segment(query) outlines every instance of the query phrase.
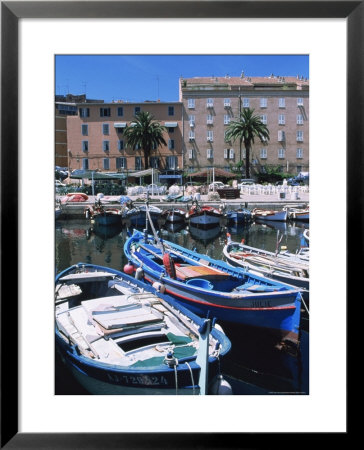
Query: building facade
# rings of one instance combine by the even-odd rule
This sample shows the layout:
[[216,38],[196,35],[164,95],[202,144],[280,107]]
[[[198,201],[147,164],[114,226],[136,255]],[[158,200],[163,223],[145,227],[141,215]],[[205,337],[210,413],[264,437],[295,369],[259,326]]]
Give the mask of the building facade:
[[148,167],[158,168],[161,172],[181,170],[183,165],[182,154],[182,104],[178,102],[152,102],[133,103],[118,101],[110,103],[77,104],[77,115],[67,117],[67,141],[69,165],[70,170],[80,169],[128,173],[145,169],[143,148],[134,150],[128,146],[123,134],[126,127],[131,125],[137,113],[143,111],[151,113],[154,119],[167,128],[163,136],[167,144],[152,150]]
[[[191,172],[205,168],[219,167],[230,171],[240,161],[245,161],[245,147],[238,142],[226,142],[225,133],[230,121],[238,119],[243,108],[252,108],[270,130],[270,140],[263,143],[256,137],[251,154],[251,173],[265,172],[268,166],[278,168],[281,172],[296,173],[309,170],[309,81],[300,77],[280,77],[272,75],[268,77],[246,77],[243,73],[240,77],[212,77],[180,78],[179,83],[179,100],[183,103],[184,166],[186,170]],[[242,171],[244,176],[244,163]]]
[[67,116],[74,116],[78,114],[78,109],[76,104],[94,102],[103,102],[100,100],[93,100],[87,99],[85,94],[78,95],[69,94],[65,95],[56,95],[55,98],[55,166],[68,167],[67,137]]

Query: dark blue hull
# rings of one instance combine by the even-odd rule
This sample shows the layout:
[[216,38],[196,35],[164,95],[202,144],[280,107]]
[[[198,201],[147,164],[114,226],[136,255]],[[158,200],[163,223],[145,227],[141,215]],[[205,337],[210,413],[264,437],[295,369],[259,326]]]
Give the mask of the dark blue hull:
[[[170,242],[166,243],[170,254],[174,255],[173,248],[178,255],[176,262],[184,259],[189,262],[203,260],[211,270],[215,268],[222,273],[214,277],[214,272],[204,277],[186,280],[180,278],[179,272],[187,272],[185,267],[176,267],[177,274],[176,279],[166,275],[166,269],[162,264],[158,263],[156,255],[161,251],[157,246],[150,244],[145,247],[142,234],[137,232],[125,243],[124,250],[125,254],[135,267],[142,267],[144,272],[145,280],[150,283],[159,282],[164,284],[167,293],[171,295],[190,310],[205,318],[208,314],[222,320],[249,325],[256,327],[276,330],[285,338],[294,342],[298,342],[301,299],[300,293],[295,289],[281,283],[262,277],[256,276],[243,270],[232,267],[222,261],[216,261],[206,256],[190,251]],[[137,251],[130,251],[134,242],[140,246]],[[188,265],[187,270],[192,271],[197,265]],[[154,252],[148,255],[148,247]]]

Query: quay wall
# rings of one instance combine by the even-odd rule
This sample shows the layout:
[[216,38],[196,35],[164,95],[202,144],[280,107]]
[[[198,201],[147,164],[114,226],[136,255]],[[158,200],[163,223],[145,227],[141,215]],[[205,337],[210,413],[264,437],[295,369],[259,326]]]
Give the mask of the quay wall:
[[[250,199],[240,198],[241,199],[214,201],[200,200],[200,204],[212,206],[217,208],[225,204],[227,209],[237,209],[241,207],[251,210],[255,208],[270,209],[280,209],[285,206],[302,206],[308,204],[308,199],[289,200],[287,199],[270,199],[270,202],[266,199]],[[80,203],[61,203],[61,208],[62,212],[61,219],[80,219],[85,218],[85,209],[90,206],[94,206],[95,199],[90,196],[88,201]],[[187,203],[177,202],[169,202],[157,201],[153,199],[149,204],[157,207],[163,210],[175,207],[185,209],[191,206],[192,201]],[[121,205],[117,202],[112,202],[110,203],[104,204],[106,210],[110,208],[121,210]],[[145,203],[140,201],[133,201],[135,206],[141,205]]]

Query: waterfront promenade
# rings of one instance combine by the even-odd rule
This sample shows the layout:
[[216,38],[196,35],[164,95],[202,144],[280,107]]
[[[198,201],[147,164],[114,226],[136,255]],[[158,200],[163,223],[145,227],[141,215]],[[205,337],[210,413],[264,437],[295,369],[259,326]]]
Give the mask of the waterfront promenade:
[[[302,205],[309,204],[309,192],[299,192],[297,196],[289,193],[282,199],[279,193],[270,194],[256,193],[258,194],[246,193],[241,193],[240,198],[232,199],[223,199],[211,201],[208,195],[200,195],[199,203],[218,207],[225,203],[227,208],[237,209],[241,206],[250,209],[256,208],[275,209],[280,209],[285,206]],[[78,218],[84,215],[85,206],[93,205],[98,197],[90,195],[86,202],[76,203],[61,203],[62,215],[71,218]],[[191,207],[192,200],[187,203],[181,202],[166,202],[162,200],[167,195],[149,195],[149,203],[164,209],[172,207],[186,208],[188,204]],[[105,196],[102,201],[106,208],[109,206],[115,208],[120,207],[120,196]],[[128,196],[133,202],[136,205],[145,203],[146,199],[146,194],[130,196]],[[56,200],[62,200],[63,196],[56,194]]]

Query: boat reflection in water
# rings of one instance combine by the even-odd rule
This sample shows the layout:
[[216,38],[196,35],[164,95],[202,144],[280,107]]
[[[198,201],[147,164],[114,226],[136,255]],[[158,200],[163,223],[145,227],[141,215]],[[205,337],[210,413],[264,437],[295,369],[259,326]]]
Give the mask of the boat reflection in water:
[[188,229],[192,238],[202,243],[206,246],[210,243],[220,235],[222,229],[220,225],[217,226],[209,229],[201,228],[194,226],[190,224]]
[[102,239],[110,239],[118,235],[122,231],[123,227],[120,220],[120,224],[112,224],[106,225],[95,222],[92,228],[92,230],[95,234],[97,236],[101,238]]
[[309,386],[308,373],[309,369],[308,342],[308,333],[301,330],[300,345],[297,352],[290,353],[276,345],[276,340],[267,333],[262,333],[251,327],[219,321],[224,331],[233,344],[230,354],[224,360],[224,367],[225,377],[231,386],[235,395],[266,395],[278,393],[304,395],[309,394]]
[[183,222],[166,222],[165,226],[164,224],[164,229],[167,230],[168,233],[173,233],[171,234],[178,233],[182,230],[185,229],[185,223]]

